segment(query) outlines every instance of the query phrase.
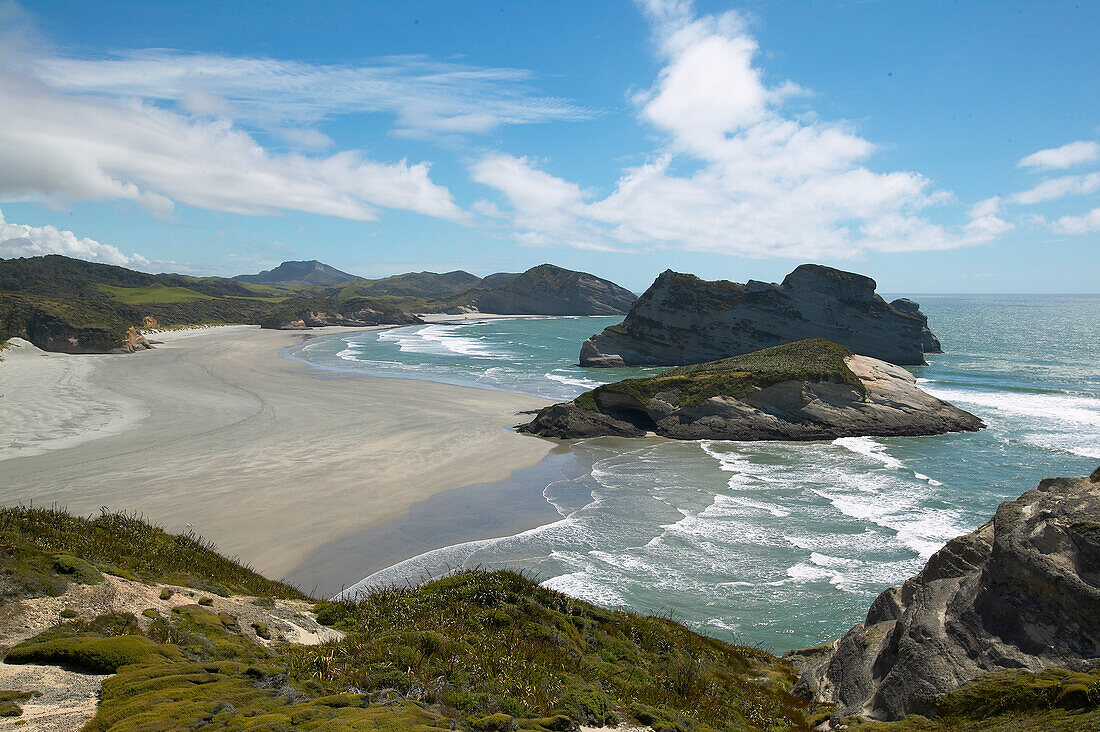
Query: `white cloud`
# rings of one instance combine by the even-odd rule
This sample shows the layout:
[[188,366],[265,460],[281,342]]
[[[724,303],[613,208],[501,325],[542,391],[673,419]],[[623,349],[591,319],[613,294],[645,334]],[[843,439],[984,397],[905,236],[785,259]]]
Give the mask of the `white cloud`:
[[568,100],[533,94],[529,87],[534,75],[525,69],[482,67],[418,56],[383,57],[355,65],[318,65],[289,60],[183,52],[169,49],[131,50],[96,59],[45,56],[28,59],[35,75],[47,84],[64,92],[138,98],[177,103],[192,113],[227,116],[268,129],[308,126],[331,116],[353,113],[382,113],[394,116],[397,133],[422,137],[444,134],[477,134],[490,132],[501,126],[589,118],[594,113]]
[[[533,73],[522,69],[482,67],[418,56],[385,57],[353,65],[324,65],[285,60],[156,49],[124,51],[90,59],[55,53],[33,28],[33,18],[13,2],[0,5],[0,200],[41,200],[62,204],[71,200],[131,200],[164,215],[177,203],[241,214],[271,214],[289,210],[361,220],[377,220],[380,208],[396,208],[457,221],[470,221],[471,215],[456,205],[448,189],[432,181],[428,162],[377,161],[354,149],[319,154],[336,146],[317,126],[333,116],[384,114],[395,134],[439,139],[490,132],[506,125],[589,118],[593,113],[569,101],[532,92]],[[258,131],[295,152],[286,153],[265,144]]]
[[1071,195],[1087,195],[1100,190],[1100,173],[1096,172],[1082,175],[1064,176],[1047,180],[1026,191],[1020,192],[1010,197],[1013,203],[1028,205],[1049,201]]
[[90,261],[132,267],[146,267],[152,263],[140,254],[125,255],[115,246],[100,243],[92,239],[77,237],[73,232],[50,226],[35,227],[7,222],[2,211],[0,211],[0,258],[14,258],[58,254]]
[[227,119],[194,118],[135,99],[123,100],[65,94],[5,68],[0,68],[0,200],[133,200],[158,213],[167,213],[177,203],[241,214],[271,214],[286,209],[359,220],[376,220],[379,207],[406,209],[430,216],[459,220],[467,216],[453,201],[450,191],[430,180],[428,163],[384,163],[372,161],[355,151],[345,151],[326,157],[271,153]]
[[1080,216],[1065,216],[1054,222],[1053,228],[1060,233],[1073,234],[1084,234],[1094,232],[1100,232],[1100,206]]
[[1020,160],[1019,166],[1043,169],[1065,169],[1076,165],[1100,160],[1100,143],[1092,141],[1076,141],[1056,148],[1044,149],[1031,154]]
[[659,56],[666,62],[652,88],[635,96],[639,119],[666,135],[666,143],[649,162],[624,171],[609,195],[602,197],[540,169],[526,159],[494,152],[471,166],[473,180],[499,190],[509,202],[518,241],[527,244],[640,249],[662,247],[752,256],[841,257],[864,251],[904,251],[952,248],[990,242],[1011,227],[989,203],[975,207],[962,225],[950,228],[930,222],[921,212],[952,197],[934,189],[922,175],[910,172],[874,173],[863,165],[876,148],[843,123],[802,121],[784,112],[785,101],[804,90],[789,81],[770,86],[756,62],[758,47],[737,13],[696,17],[690,3],[649,0],[641,4],[653,26]]

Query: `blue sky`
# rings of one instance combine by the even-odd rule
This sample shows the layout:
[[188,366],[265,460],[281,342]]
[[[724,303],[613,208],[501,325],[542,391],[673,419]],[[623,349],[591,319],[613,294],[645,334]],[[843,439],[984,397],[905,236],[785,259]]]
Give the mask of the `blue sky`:
[[872,275],[886,292],[1098,292],[1100,269],[1100,5],[1068,2],[673,2],[157,3],[7,2],[0,11],[0,257],[57,252],[149,270],[231,275],[269,267],[283,260],[315,258],[364,277],[414,270],[518,271],[545,261],[594,272],[640,292],[666,267],[710,278],[777,280],[800,262],[820,262]]

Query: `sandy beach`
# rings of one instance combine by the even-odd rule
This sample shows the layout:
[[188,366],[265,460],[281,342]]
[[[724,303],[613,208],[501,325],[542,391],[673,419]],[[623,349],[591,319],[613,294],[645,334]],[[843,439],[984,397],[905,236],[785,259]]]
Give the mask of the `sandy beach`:
[[[3,351],[0,375],[0,504],[59,504],[78,514],[97,513],[101,508],[139,512],[173,532],[193,530],[272,577],[283,577],[325,546],[402,516],[431,496],[464,486],[504,480],[515,471],[535,465],[550,452],[551,444],[502,429],[518,421],[514,414],[546,404],[537,398],[424,381],[331,374],[280,356],[281,349],[342,329],[320,329],[304,333],[236,326],[156,334],[162,345],[139,354],[82,356],[43,353],[26,344]],[[296,580],[308,585],[308,577],[296,572]]]

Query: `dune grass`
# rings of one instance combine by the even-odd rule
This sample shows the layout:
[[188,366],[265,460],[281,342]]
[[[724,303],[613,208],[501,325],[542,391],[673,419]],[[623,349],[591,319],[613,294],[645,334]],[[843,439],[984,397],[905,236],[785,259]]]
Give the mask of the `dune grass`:
[[13,507],[0,509],[0,596],[33,596],[37,594],[60,595],[70,578],[79,580],[77,572],[90,576],[85,565],[96,565],[101,571],[146,581],[155,581],[186,586],[217,594],[237,593],[296,599],[306,598],[298,589],[265,578],[248,567],[219,555],[214,545],[193,534],[172,535],[132,515],[105,512],[93,519],[74,516],[58,509]]
[[542,587],[517,573],[468,571],[416,588],[380,589],[356,603],[322,603],[319,618],[350,633],[344,641],[321,652],[305,650],[295,655],[295,672],[333,685],[372,689],[394,688],[408,699],[441,705],[463,715],[500,714],[519,719],[563,715],[582,723],[613,726],[622,722],[651,725],[657,730],[717,729],[802,729],[803,705],[788,692],[795,679],[791,667],[760,650],[728,644],[697,634],[668,619],[605,610]]

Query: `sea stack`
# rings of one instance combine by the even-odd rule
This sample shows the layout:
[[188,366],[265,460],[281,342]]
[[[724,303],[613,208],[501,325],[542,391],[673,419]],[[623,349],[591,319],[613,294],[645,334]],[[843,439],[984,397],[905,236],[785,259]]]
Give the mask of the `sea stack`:
[[725,281],[705,281],[695,276],[666,270],[635,303],[622,324],[612,326],[585,341],[580,352],[580,366],[675,366],[714,361],[805,338],[826,338],[856,353],[900,365],[924,365],[924,354],[940,352],[939,342],[927,327],[927,318],[912,300],[900,299],[889,304],[875,292],[876,282],[869,277],[814,264],[797,266],[779,285],[750,280],[744,284]]
[[806,339],[723,360],[673,369],[652,377],[627,380],[598,387],[569,402],[545,408],[531,422],[517,428],[523,432],[553,438],[586,438],[604,435],[635,437],[652,432],[672,439],[761,440],[817,440],[856,436],[915,436],[979,430],[985,425],[975,416],[919,390],[911,373],[898,366],[858,354],[824,339]]

